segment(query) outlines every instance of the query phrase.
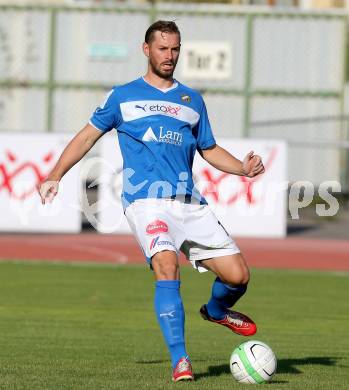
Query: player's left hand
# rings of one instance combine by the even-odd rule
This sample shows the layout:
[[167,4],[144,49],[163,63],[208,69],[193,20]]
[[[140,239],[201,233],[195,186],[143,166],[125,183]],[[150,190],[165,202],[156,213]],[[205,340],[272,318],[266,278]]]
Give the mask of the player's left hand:
[[255,156],[253,151],[250,151],[245,157],[242,162],[243,166],[243,171],[245,175],[246,176],[251,178],[256,176],[265,172],[265,169],[260,156],[256,155]]

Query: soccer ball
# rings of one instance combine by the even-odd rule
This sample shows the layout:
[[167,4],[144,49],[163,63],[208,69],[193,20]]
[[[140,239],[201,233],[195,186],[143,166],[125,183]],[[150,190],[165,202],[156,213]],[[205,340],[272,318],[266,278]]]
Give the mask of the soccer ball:
[[276,370],[277,365],[277,361],[274,353],[268,345],[260,341],[254,340],[250,340],[239,345],[232,353],[230,360],[230,369],[233,376],[239,383],[260,384],[265,383],[271,380]]

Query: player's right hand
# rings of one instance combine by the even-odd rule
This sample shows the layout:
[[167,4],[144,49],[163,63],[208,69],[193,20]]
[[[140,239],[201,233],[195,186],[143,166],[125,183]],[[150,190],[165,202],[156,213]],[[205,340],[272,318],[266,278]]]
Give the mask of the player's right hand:
[[41,183],[37,186],[38,192],[41,198],[41,203],[44,205],[47,201],[51,203],[56,195],[57,195],[59,186],[59,182],[58,181],[50,180],[45,180],[45,181]]

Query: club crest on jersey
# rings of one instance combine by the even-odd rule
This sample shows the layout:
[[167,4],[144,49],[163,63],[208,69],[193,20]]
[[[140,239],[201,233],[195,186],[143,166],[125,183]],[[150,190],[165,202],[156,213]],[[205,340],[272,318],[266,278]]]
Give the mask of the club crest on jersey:
[[191,101],[191,97],[188,95],[185,94],[181,95],[181,100],[185,102],[190,103]]
[[150,127],[147,129],[142,139],[143,141],[148,142],[162,142],[179,146],[181,146],[183,141],[183,137],[182,133],[170,130],[164,130],[164,126],[160,126],[159,129],[159,135],[157,138],[152,128]]
[[158,220],[156,220],[152,222],[146,227],[146,233],[150,235],[158,234],[163,232],[164,233],[168,232],[168,226],[164,221]]

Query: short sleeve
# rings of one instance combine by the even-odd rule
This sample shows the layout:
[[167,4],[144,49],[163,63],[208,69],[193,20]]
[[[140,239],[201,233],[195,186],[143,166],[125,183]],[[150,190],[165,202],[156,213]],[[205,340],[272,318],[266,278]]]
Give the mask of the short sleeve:
[[197,149],[202,150],[206,149],[216,144],[215,138],[214,138],[208,116],[206,106],[202,99],[202,107],[199,121],[194,129],[194,134],[197,140]]
[[107,132],[119,126],[122,120],[120,112],[118,99],[114,88],[106,95],[105,99],[101,105],[97,107],[90,119],[89,123],[96,128],[104,132]]

